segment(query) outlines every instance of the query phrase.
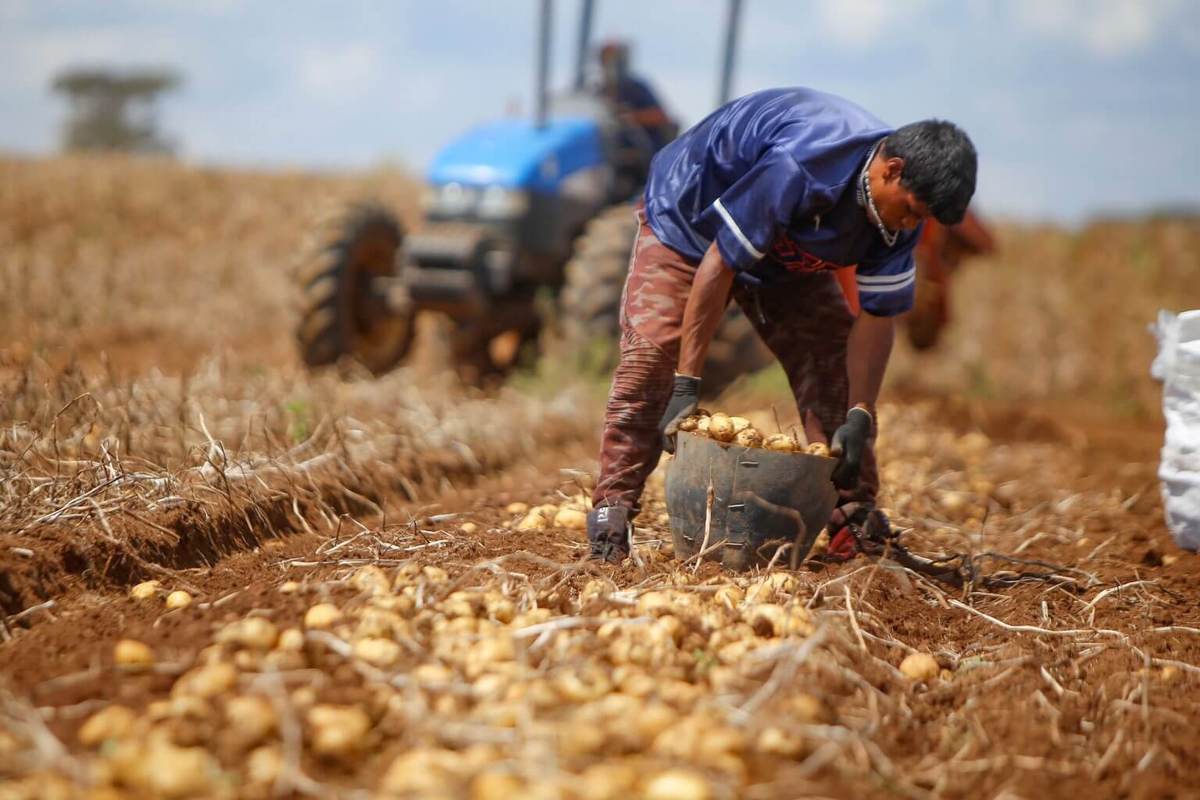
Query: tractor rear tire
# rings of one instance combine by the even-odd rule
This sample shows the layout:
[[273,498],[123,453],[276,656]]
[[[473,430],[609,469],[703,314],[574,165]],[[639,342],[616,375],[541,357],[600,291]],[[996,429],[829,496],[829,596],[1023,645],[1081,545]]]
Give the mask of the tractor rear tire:
[[403,240],[403,229],[394,215],[382,206],[366,204],[353,208],[338,222],[301,277],[304,307],[297,334],[301,357],[306,365],[313,368],[333,365],[345,360],[356,361],[377,376],[397,366],[411,348],[415,330],[413,313],[390,313],[373,290],[374,279],[394,277],[396,268],[396,255]]
[[[559,298],[559,311],[563,336],[568,353],[584,372],[610,373],[618,361],[619,318],[622,295],[637,227],[632,206],[623,204],[609,208],[590,221],[575,243],[575,251],[565,268],[565,282]],[[718,394],[741,376],[761,369],[772,362],[773,357],[736,304],[731,304],[709,347],[703,378],[706,394]]]

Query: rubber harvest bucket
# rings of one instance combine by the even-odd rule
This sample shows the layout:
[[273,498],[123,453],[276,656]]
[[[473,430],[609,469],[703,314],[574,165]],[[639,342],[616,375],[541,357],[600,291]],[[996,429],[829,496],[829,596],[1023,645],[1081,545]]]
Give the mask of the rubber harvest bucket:
[[[826,525],[838,499],[831,477],[836,461],[831,458],[803,453],[786,453],[719,442],[691,433],[678,434],[676,453],[666,476],[666,498],[676,557],[686,561],[705,548],[704,558],[722,563],[727,568],[738,571],[769,564],[781,546],[791,545],[778,561],[796,567],[807,554],[819,533]],[[704,538],[711,486],[712,496],[707,546]]]

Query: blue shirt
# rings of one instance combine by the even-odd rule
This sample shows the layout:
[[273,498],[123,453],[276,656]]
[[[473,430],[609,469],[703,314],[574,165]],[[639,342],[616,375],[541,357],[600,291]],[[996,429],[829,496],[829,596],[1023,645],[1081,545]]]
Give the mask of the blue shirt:
[[769,285],[784,282],[794,274],[856,265],[861,308],[875,316],[892,316],[912,308],[915,279],[913,252],[920,230],[903,233],[890,248],[860,202],[858,179],[872,149],[893,129],[860,107],[839,97],[802,87],[753,92],[720,108],[660,151],[652,162],[645,195],[647,220],[658,239],[686,258],[698,262],[713,241],[743,283]]
[[[617,84],[615,91],[617,102],[630,110],[637,111],[661,107],[661,104],[653,91],[645,81],[630,75],[625,75]],[[666,144],[666,138],[661,130],[655,126],[642,126],[651,141],[656,151]]]

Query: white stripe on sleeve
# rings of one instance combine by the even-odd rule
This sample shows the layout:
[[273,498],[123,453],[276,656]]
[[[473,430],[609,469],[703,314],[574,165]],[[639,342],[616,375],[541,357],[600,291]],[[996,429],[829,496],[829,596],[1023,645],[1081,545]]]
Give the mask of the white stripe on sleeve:
[[868,275],[860,275],[856,276],[856,280],[859,286],[863,288],[891,286],[895,284],[911,282],[915,277],[916,269],[915,265],[906,271],[895,275],[882,275],[878,276]]
[[719,214],[733,233],[739,242],[748,253],[757,260],[763,259],[765,255],[757,249],[752,244],[743,233],[732,217],[722,204],[720,198],[714,201],[713,205]]
[[903,279],[898,282],[887,284],[864,284],[860,278],[858,286],[861,293],[870,293],[874,294],[891,293],[906,289],[915,282],[915,270],[900,274],[901,275],[895,277]]

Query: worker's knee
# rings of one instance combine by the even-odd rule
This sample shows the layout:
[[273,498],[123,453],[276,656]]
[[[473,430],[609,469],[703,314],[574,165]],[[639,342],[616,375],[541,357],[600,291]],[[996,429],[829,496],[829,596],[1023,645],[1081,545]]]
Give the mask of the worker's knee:
[[655,427],[670,396],[675,365],[659,348],[633,331],[627,331],[622,338],[620,361],[615,372],[608,402],[606,418],[608,422],[635,427]]

